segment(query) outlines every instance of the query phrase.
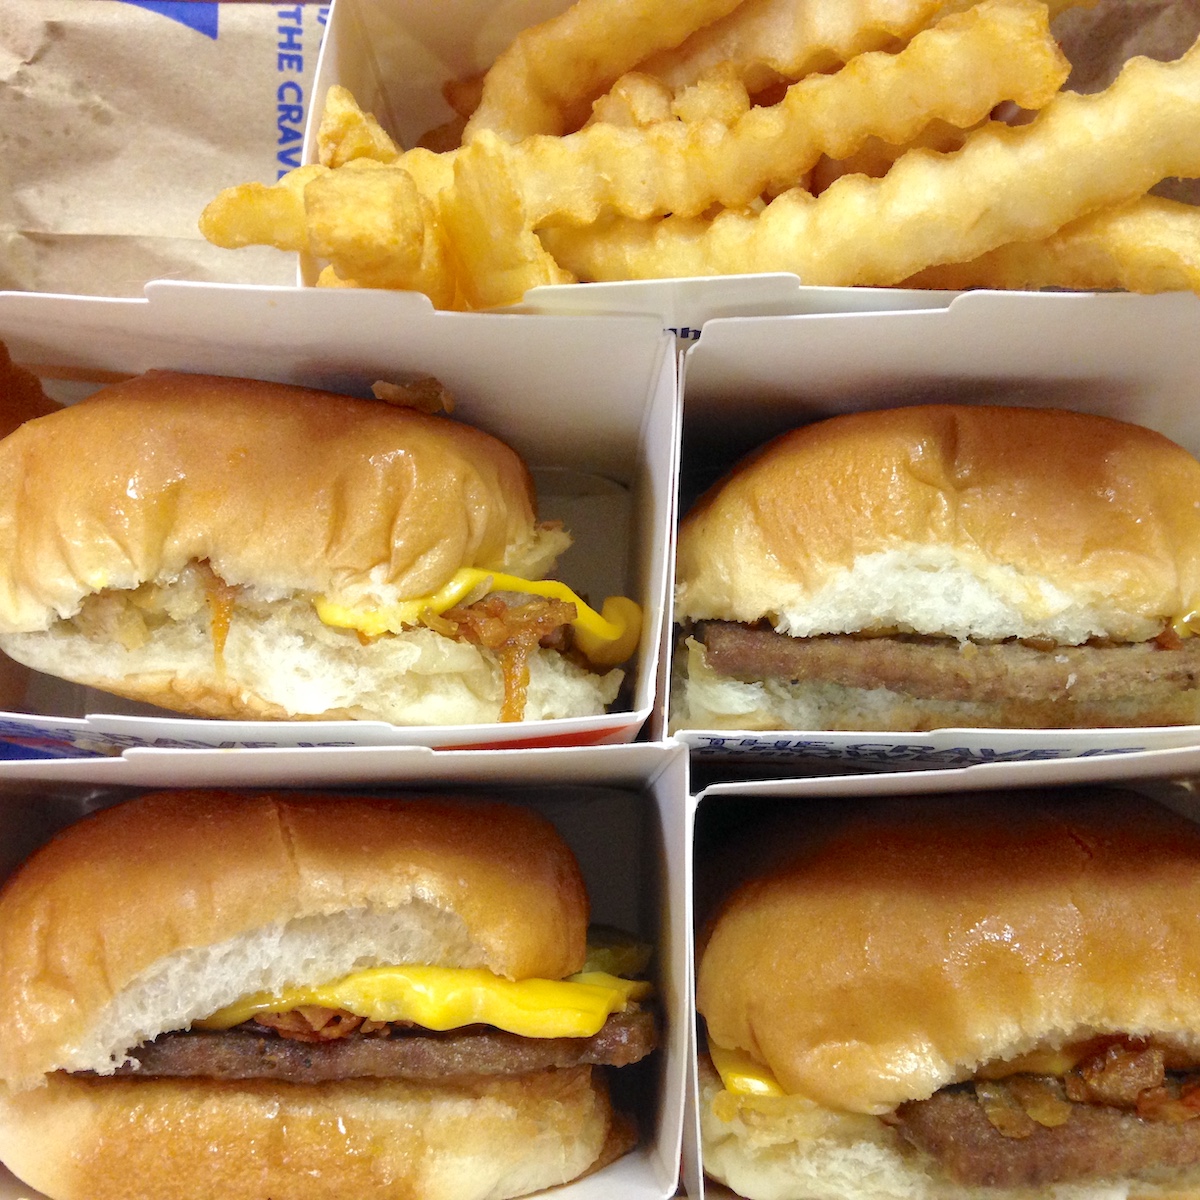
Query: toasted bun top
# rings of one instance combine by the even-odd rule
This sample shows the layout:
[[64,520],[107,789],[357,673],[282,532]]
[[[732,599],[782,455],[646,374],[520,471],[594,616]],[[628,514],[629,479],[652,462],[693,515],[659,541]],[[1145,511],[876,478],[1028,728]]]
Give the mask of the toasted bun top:
[[768,443],[702,499],[682,524],[678,548],[677,609],[682,618],[755,622],[766,617],[779,631],[798,636],[877,629],[979,639],[1044,636],[1075,645],[1097,636],[1136,641],[1148,639],[1200,609],[1200,463],[1169,439],[1139,426],[1062,410],[969,406],[923,406],[846,415],[801,428]]
[[0,1080],[24,1087],[54,1068],[108,1070],[130,1046],[206,1015],[246,994],[333,979],[364,966],[409,963],[487,968],[508,978],[561,977],[581,969],[586,951],[588,904],[580,871],[568,847],[546,820],[524,808],[462,801],[180,791],[153,794],[104,810],[69,828],[33,856],[0,893],[0,1009],[6,1017],[0,1042]]
[[790,829],[806,828],[800,842],[775,827],[765,831],[771,847],[788,846],[768,871],[736,891],[713,924],[699,965],[697,1005],[717,1046],[745,1051],[772,1070],[784,1089],[836,1110],[879,1114],[971,1075],[982,1064],[1104,1033],[1153,1034],[1194,1051],[1200,1044],[1200,827],[1150,801],[1117,792],[1080,797],[1001,795],[925,803],[913,799],[864,807],[814,825],[811,815],[793,813]]
[[206,560],[227,584],[251,586],[265,600],[302,592],[325,596],[339,603],[383,603],[430,594],[464,566],[543,574],[566,541],[557,530],[548,539],[537,526],[531,480],[518,455],[497,439],[461,423],[393,405],[260,381],[154,372],[102,390],[83,402],[26,424],[0,443],[0,632],[46,629],[56,617],[73,615],[88,593],[172,580],[190,561]]

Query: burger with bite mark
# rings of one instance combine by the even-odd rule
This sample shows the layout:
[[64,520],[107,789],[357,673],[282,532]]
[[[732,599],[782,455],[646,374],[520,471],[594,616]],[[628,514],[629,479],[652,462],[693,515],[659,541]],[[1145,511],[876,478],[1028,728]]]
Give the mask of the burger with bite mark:
[[674,728],[918,731],[944,727],[1117,727],[1200,723],[1200,515],[1200,461],[1162,435],[1133,424],[1065,410],[985,406],[937,405],[855,413],[804,426],[765,445],[704,495],[682,523],[678,541],[675,610],[684,630],[672,715]]
[[636,648],[641,612],[633,601],[615,596],[597,613],[560,581],[545,578],[572,540],[559,524],[538,522],[530,473],[515,451],[480,429],[410,406],[404,388],[386,387],[393,404],[266,382],[152,371],[23,425],[0,443],[0,650],[36,670],[178,712],[205,717],[256,719],[374,719],[400,725],[471,724],[600,714],[616,699],[623,674],[616,669]]
[[637,1140],[633,1124],[610,1106],[605,1069],[635,1063],[654,1048],[656,1031],[645,982],[621,976],[645,967],[645,951],[627,939],[587,945],[588,902],[578,865],[553,825],[527,808],[462,800],[174,792],[152,794],[100,811],[67,829],[33,856],[0,892],[0,997],[6,1021],[0,1045],[0,1161],[52,1200],[257,1200],[285,1196],[292,1200],[500,1200],[566,1182],[623,1154]]
[[[754,829],[742,877],[708,923],[699,950],[697,1004],[708,1042],[700,1067],[704,1170],[750,1200],[1034,1200],[1038,1198],[1166,1200],[1200,1192],[1200,826],[1141,796],[1095,791],[906,800],[790,811]],[[726,862],[731,838],[721,837],[718,858]]]

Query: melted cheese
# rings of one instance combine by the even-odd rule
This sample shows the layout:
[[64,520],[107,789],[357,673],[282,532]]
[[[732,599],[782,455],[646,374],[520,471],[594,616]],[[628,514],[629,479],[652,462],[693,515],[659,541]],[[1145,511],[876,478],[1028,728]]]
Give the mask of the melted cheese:
[[193,1026],[205,1029],[226,1029],[264,1013],[278,1013],[309,1005],[341,1009],[374,1021],[410,1022],[428,1029],[442,1031],[482,1023],[526,1037],[587,1037],[599,1031],[611,1013],[624,1011],[630,1001],[643,998],[651,991],[648,983],[623,979],[601,972],[588,972],[563,980],[530,979],[511,981],[481,969],[405,965],[370,968],[321,986],[285,989],[277,994],[259,993],[236,1002]]
[[709,1055],[727,1091],[737,1095],[770,1096],[782,1096],[786,1093],[769,1069],[755,1060],[747,1052],[720,1047],[709,1042]]
[[320,598],[315,601],[316,614],[326,625],[354,629],[369,637],[398,632],[421,624],[427,613],[440,614],[462,601],[482,586],[486,591],[510,591],[562,600],[575,606],[576,616],[571,623],[575,628],[577,644],[590,661],[599,665],[615,665],[633,654],[640,633],[641,609],[634,601],[624,597],[611,597],[605,601],[602,614],[589,607],[564,583],[554,580],[527,580],[516,576],[475,568],[461,568],[441,589],[430,595],[370,609],[351,607]]
[[1177,635],[1181,638],[1186,638],[1200,633],[1200,612],[1193,611],[1172,621],[1172,627]]

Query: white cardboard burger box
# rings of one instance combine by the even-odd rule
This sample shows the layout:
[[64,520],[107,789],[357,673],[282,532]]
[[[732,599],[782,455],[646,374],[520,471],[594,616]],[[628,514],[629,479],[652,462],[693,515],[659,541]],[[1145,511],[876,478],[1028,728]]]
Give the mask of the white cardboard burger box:
[[715,783],[690,795],[686,827],[692,891],[689,958],[693,965],[689,1003],[695,1019],[687,1083],[687,1106],[684,1119],[682,1173],[687,1194],[697,1200],[736,1200],[736,1192],[704,1175],[700,1131],[698,1071],[696,1061],[701,1041],[700,1019],[695,1013],[696,934],[723,893],[720,857],[730,829],[761,814],[773,804],[782,806],[830,800],[852,804],[888,797],[953,793],[987,795],[998,805],[1004,804],[1004,790],[1053,788],[1061,784],[1117,785],[1163,804],[1191,820],[1200,822],[1200,799],[1188,778],[1200,771],[1200,748],[1166,752],[1164,760],[1138,777],[1125,774],[1112,759],[1088,759],[1083,773],[1063,773],[1064,763],[1029,763],[974,767],[967,771],[915,772],[848,779],[822,778]]
[[[684,356],[680,511],[744,453],[785,429],[839,413],[925,402],[992,403],[1070,408],[1140,423],[1168,435],[1194,454],[1200,453],[1200,412],[1195,403],[1195,381],[1200,375],[1200,299],[1188,293],[1148,297],[1119,294],[1032,294],[964,293],[940,310],[714,319]],[[676,728],[675,733],[698,757],[757,764],[768,774],[790,766],[794,773],[835,773],[997,764],[1163,754],[1174,748],[1200,746],[1200,726],[1096,730],[1005,730],[947,729],[921,734],[808,731],[768,732]]]
[[[629,930],[656,947],[651,971],[662,1016],[659,1049],[640,1071],[637,1102],[642,1141],[637,1150],[597,1174],[545,1193],[566,1200],[665,1200],[678,1190],[687,1065],[691,1059],[690,860],[687,854],[687,752],[682,746],[659,744],[567,749],[406,753],[404,772],[374,776],[373,794],[393,795],[438,793],[494,798],[539,809],[559,828],[579,860],[590,892],[592,921]],[[27,855],[60,829],[97,808],[125,799],[150,786],[199,786],[214,782],[194,757],[139,783],[139,789],[65,783],[37,784],[0,778],[0,884]],[[250,766],[223,779],[227,786],[281,788],[281,777],[271,772],[261,776]],[[31,1191],[0,1166],[0,1200],[40,1200],[40,1193]],[[317,774],[308,779],[294,773],[286,782],[295,788],[319,788],[328,783]],[[232,764],[248,761],[241,752],[223,757]]]
[[[228,722],[188,720],[35,675],[20,712],[0,713],[0,738],[15,756],[119,754],[125,747],[464,747],[561,745],[630,742],[654,710],[673,525],[678,413],[673,342],[651,318],[549,318],[534,322],[512,315],[435,313],[410,294],[165,283],[149,284],[143,301],[0,292],[0,332],[15,360],[37,368],[66,399],[94,389],[95,381],[158,368],[258,377],[369,395],[372,382],[438,376],[458,399],[454,416],[501,436],[524,455],[538,480],[540,517],[563,519],[576,541],[559,563],[559,576],[595,602],[610,594],[631,594],[643,607],[645,618],[628,710],[594,717],[469,726],[398,727],[378,722]],[[20,762],[0,762],[0,772],[22,770]]]

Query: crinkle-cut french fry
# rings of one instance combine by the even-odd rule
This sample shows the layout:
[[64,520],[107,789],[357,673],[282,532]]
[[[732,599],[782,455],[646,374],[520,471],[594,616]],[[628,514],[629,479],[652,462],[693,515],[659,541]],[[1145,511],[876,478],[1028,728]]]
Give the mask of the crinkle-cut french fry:
[[[753,93],[781,80],[798,80],[813,72],[835,69],[860,53],[894,49],[943,15],[969,8],[976,0],[748,0],[724,18],[696,31],[674,49],[659,51],[636,68],[660,79],[677,93],[723,63],[735,71]],[[1080,4],[1091,6],[1097,0],[1047,0],[1051,14]]]
[[945,154],[961,148],[970,132],[979,126],[964,129],[941,120],[934,120],[913,139],[905,144],[897,144],[872,136],[865,141],[858,151],[844,159],[823,158],[814,168],[810,180],[809,190],[817,196],[845,174],[861,174],[876,178],[882,177],[898,159],[910,150],[922,148]]
[[455,255],[458,293],[453,306],[468,309],[483,309],[519,303],[527,290],[538,285],[575,282],[572,276],[560,269],[526,221],[520,196],[511,175],[503,143],[489,135],[461,149],[454,164],[454,186],[440,195],[440,217]]
[[413,179],[422,195],[433,200],[440,192],[452,186],[454,178],[454,165],[458,150],[440,153],[417,147],[405,152],[395,164],[407,172]]
[[673,115],[686,124],[698,124],[705,121],[715,121],[727,127],[732,126],[751,109],[751,98],[743,81],[730,69],[716,68],[676,95],[671,107]]
[[374,116],[363,111],[350,91],[343,86],[334,84],[328,90],[317,135],[318,159],[323,166],[337,168],[353,160],[365,158],[386,164],[394,163],[400,156],[401,150],[379,124]]
[[714,205],[742,208],[767,188],[782,190],[791,186],[825,154],[838,159],[854,152],[871,133],[899,143],[913,138],[934,116],[962,126],[977,123],[998,103],[1009,98],[1026,108],[1040,108],[1055,95],[1071,69],[1049,31],[1045,5],[1032,0],[985,0],[974,9],[950,17],[914,38],[899,54],[872,53],[860,56],[834,75],[816,75],[791,86],[778,105],[749,109],[730,129],[714,121],[691,126],[674,120],[634,129],[598,124],[563,138],[530,137],[509,150],[530,223],[534,228],[549,220],[588,225],[606,208],[637,219],[659,215],[696,216]]
[[628,72],[617,80],[609,91],[595,100],[592,106],[592,114],[587,124],[602,123],[626,127],[638,128],[673,118],[671,91],[660,81],[636,72]]
[[1134,292],[1200,291],[1200,207],[1151,196],[1146,196],[1114,209],[1107,209],[1072,222],[1044,240],[1008,243],[968,263],[931,267],[906,281],[904,286],[952,290],[972,288],[1029,289],[1056,287],[1085,290],[1121,289]]
[[317,257],[327,259],[341,278],[350,279],[364,287],[418,290],[430,296],[436,307],[448,307],[453,301],[455,286],[453,270],[432,203],[423,196],[410,175],[401,168],[374,164],[376,170],[346,168],[329,172],[313,180],[304,190],[309,252]]
[[[441,308],[452,305],[456,285],[434,199],[427,198],[409,171],[364,157],[335,170],[315,164],[291,171],[275,185],[249,184],[224,190],[205,209],[199,225],[206,239],[227,248],[263,244],[328,260],[338,280],[356,286],[423,291]],[[431,154],[404,156],[431,180],[443,177],[445,165],[429,170]]]
[[846,175],[818,197],[793,189],[753,216],[727,211],[710,220],[669,218],[650,223],[618,218],[592,229],[548,228],[541,235],[560,264],[584,280],[674,277],[789,270],[811,285],[893,285],[936,263],[968,261],[1010,241],[1042,239],[1080,216],[1136,198],[1166,176],[1200,178],[1200,41],[1186,55],[1170,64],[1132,58],[1108,90],[1090,95],[1060,94],[1030,124],[1013,128],[993,122],[972,134],[962,149],[948,156],[917,149],[901,158],[883,179]]
[[303,192],[308,183],[325,172],[326,168],[313,165],[298,168],[286,174],[274,185],[253,182],[224,189],[206,206],[199,220],[200,231],[207,240],[223,248],[235,249],[253,245],[269,245],[281,250],[299,252],[307,248],[308,241]]
[[511,142],[534,133],[560,134],[579,127],[587,117],[593,100],[642,59],[662,48],[675,46],[695,30],[730,13],[741,0],[676,0],[670,5],[657,0],[578,0],[560,15],[520,33],[485,75],[481,99],[464,132],[465,143],[486,129]]

